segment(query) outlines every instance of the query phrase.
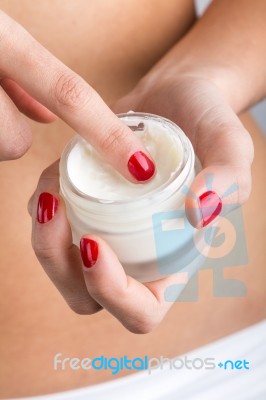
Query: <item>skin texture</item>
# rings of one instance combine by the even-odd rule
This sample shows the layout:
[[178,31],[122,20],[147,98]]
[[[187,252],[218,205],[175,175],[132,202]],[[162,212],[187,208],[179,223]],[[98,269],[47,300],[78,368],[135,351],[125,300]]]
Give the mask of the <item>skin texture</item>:
[[[211,291],[212,283],[211,271],[202,271],[199,285],[200,297],[197,303],[174,304],[161,325],[149,335],[136,335],[124,329],[113,316],[104,310],[90,317],[74,314],[66,305],[59,293],[40,268],[29,245],[30,222],[25,210],[27,201],[34,188],[41,171],[58,158],[72,131],[59,120],[49,128],[30,122],[35,135],[34,145],[22,160],[1,164],[1,187],[4,193],[1,211],[1,232],[6,232],[2,242],[4,256],[2,269],[5,280],[1,301],[1,359],[3,363],[0,385],[3,397],[36,394],[78,387],[112,378],[107,372],[86,374],[69,371],[54,371],[51,364],[54,356],[58,351],[69,357],[95,356],[100,354],[120,356],[126,354],[137,357],[146,354],[153,356],[174,356],[260,320],[265,316],[265,281],[263,244],[258,239],[258,234],[263,232],[263,218],[254,218],[254,211],[263,209],[264,188],[260,183],[262,179],[261,171],[265,168],[265,146],[256,126],[246,115],[242,119],[244,126],[235,118],[226,101],[216,80],[207,81],[200,77],[201,86],[198,75],[193,75],[193,79],[180,79],[178,87],[180,93],[184,93],[184,98],[177,97],[173,89],[170,93],[174,106],[170,112],[178,111],[179,101],[189,107],[188,99],[194,88],[198,87],[197,98],[202,99],[205,93],[212,94],[212,100],[225,107],[231,121],[237,126],[236,132],[247,138],[246,129],[253,133],[256,157],[253,168],[254,183],[251,198],[244,209],[246,222],[250,229],[247,233],[251,268],[239,267],[225,271],[227,277],[240,279],[248,284],[248,296],[238,299],[222,299],[214,298]],[[91,33],[99,39],[109,34],[96,24],[89,28],[84,16],[84,25],[80,19],[75,32],[75,45],[71,48],[66,37],[54,36],[60,31],[57,23],[69,25],[76,18],[69,19],[69,9],[61,9],[62,3],[55,3],[54,14],[59,10],[62,14],[61,21],[55,20],[48,31],[42,16],[44,12],[51,17],[50,10],[43,4],[41,11],[37,10],[26,11],[30,3],[24,2],[24,15],[18,6],[7,9],[15,19],[20,19],[36,37],[40,41],[91,84],[115,110],[135,104],[140,99],[142,104],[137,106],[140,110],[151,111],[165,114],[162,105],[171,85],[154,85],[167,63],[166,59],[147,76],[131,94],[118,102],[118,98],[131,91],[141,77],[183,33],[185,19],[189,25],[193,18],[193,12],[189,7],[185,10],[185,2],[172,2],[163,13],[158,11],[151,17],[151,23],[159,15],[158,22],[165,31],[165,43],[156,41],[150,30],[139,37],[151,42],[145,44],[144,49],[151,48],[146,57],[141,58],[143,64],[139,67],[134,63],[143,45],[142,40],[121,55],[117,49],[121,47],[121,31],[113,28],[117,42],[112,42],[114,53],[109,53],[110,44],[106,45],[106,52],[96,53],[100,43],[94,44]],[[129,310],[133,303],[120,302],[114,304],[99,291],[86,290],[85,282],[91,285],[91,280],[99,285],[100,266],[83,282],[82,290],[79,284],[64,296],[79,313],[81,307],[88,306],[91,292],[95,310],[101,305],[108,309],[129,329],[137,331],[135,320],[130,327]],[[69,279],[62,280],[62,274],[58,274],[59,262],[51,263],[51,254],[45,253],[45,240],[48,236],[36,223],[37,192],[30,206],[33,216],[33,225],[40,231],[33,234],[33,245],[47,273],[51,275],[59,290],[58,283],[62,281],[61,292],[69,289]],[[64,224],[62,236],[57,236],[57,250],[60,243],[67,240],[67,223],[64,217],[64,206],[60,201],[56,220],[42,228],[54,232],[52,224]],[[80,258],[77,247],[70,256],[66,254],[61,266],[67,268],[80,279],[83,273],[74,260]],[[37,190],[57,192],[55,174],[46,171]],[[156,312],[157,321],[144,320],[142,316],[139,332],[150,331],[164,315],[162,307],[161,314]],[[104,270],[102,276],[103,282],[113,280],[113,297],[121,288],[114,278],[114,270],[107,277]],[[129,9],[131,18],[124,23],[125,35],[134,10],[137,18],[142,18],[131,2]],[[248,155],[247,171],[252,157],[252,147],[249,142],[241,147]],[[124,278],[122,271],[114,258],[113,266],[121,283]],[[99,9],[90,8],[86,17],[97,15],[106,4],[100,3]],[[186,123],[182,110],[171,118]],[[201,110],[194,101],[191,110],[196,116]],[[85,3],[80,2],[75,11],[79,17]],[[95,56],[89,63],[87,58],[88,47]],[[88,41],[80,40],[84,35],[84,29],[92,29],[87,33]],[[233,143],[224,135],[234,149],[238,148],[239,140]],[[193,126],[187,126],[186,132],[193,137]],[[103,254],[114,257],[109,249],[104,249]],[[120,12],[119,2],[114,2],[116,13]],[[143,27],[150,26],[145,14]],[[187,14],[187,18],[179,12],[183,8]],[[175,13],[171,26],[168,18]],[[73,35],[65,29],[70,41]],[[103,250],[105,245],[97,238]],[[133,18],[132,29],[137,25]],[[23,176],[23,189],[21,185],[21,176]],[[181,31],[175,31],[177,24]],[[54,117],[49,113],[48,119]],[[83,296],[87,296],[86,303]],[[14,370],[16,375],[14,384]]]
[[[30,129],[15,106],[27,115],[47,123],[53,118],[45,108],[46,107],[53,112],[70,126],[77,131],[97,149],[105,159],[124,175],[128,179],[134,182],[138,181],[127,168],[129,158],[138,151],[145,151],[140,141],[131,135],[130,129],[123,124],[112,112],[93,88],[45,49],[19,25],[1,11],[0,15],[1,33],[1,52],[6,56],[1,60],[0,71],[2,83],[0,94],[3,115],[2,122],[0,154],[0,160],[16,159],[22,156],[30,147],[32,139]],[[29,58],[24,54],[30,54]],[[17,69],[17,63],[21,65]]]

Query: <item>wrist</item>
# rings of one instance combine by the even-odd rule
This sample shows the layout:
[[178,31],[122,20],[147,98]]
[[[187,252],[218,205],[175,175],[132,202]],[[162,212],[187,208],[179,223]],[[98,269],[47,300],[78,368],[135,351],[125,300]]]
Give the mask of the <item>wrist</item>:
[[243,86],[236,72],[225,67],[220,66],[206,65],[200,62],[192,61],[187,62],[183,61],[180,63],[176,62],[171,65],[170,63],[162,64],[154,68],[139,82],[138,89],[142,91],[146,91],[157,86],[165,86],[178,85],[178,82],[185,81],[194,81],[196,86],[197,81],[205,81],[216,86],[227,102],[237,114],[254,102],[258,101],[252,93],[253,92],[246,90],[249,88]]
[[246,109],[263,98],[266,94],[266,82],[258,81],[254,79],[254,75],[249,74],[245,69],[237,65],[228,65],[227,61],[218,65],[202,59],[193,54],[189,54],[183,58],[184,50],[181,55],[177,46],[156,64],[148,74],[141,79],[138,88],[145,91],[156,86],[169,85],[177,83],[183,80],[194,80],[196,85],[197,80],[205,80],[215,85],[230,106],[237,114]]

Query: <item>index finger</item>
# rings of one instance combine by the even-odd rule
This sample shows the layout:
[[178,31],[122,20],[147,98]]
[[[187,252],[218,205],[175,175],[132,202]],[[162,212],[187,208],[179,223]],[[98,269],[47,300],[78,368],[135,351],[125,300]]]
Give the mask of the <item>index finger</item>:
[[131,181],[144,181],[150,179],[155,171],[154,165],[141,142],[123,122],[119,120],[93,88],[89,85],[78,75],[59,60],[40,44],[22,27],[0,10],[0,53],[5,55],[0,62],[0,74],[14,80],[37,100],[61,118],[77,132],[93,145],[95,149],[99,151],[107,162],[114,166],[121,174]]

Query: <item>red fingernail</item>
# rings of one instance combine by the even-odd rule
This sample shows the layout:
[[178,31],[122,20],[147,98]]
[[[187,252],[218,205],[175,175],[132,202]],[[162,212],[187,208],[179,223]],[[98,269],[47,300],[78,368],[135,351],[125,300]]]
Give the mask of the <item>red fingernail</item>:
[[217,217],[220,213],[222,209],[222,202],[220,198],[215,192],[211,191],[208,191],[204,193],[199,197],[200,203],[200,207],[202,218],[202,223],[203,227],[207,225]]
[[98,256],[98,244],[94,240],[86,238],[82,238],[80,242],[80,247],[82,260],[85,267],[90,268],[96,263]]
[[54,216],[57,210],[58,206],[58,199],[51,194],[46,192],[40,194],[38,202],[37,213],[37,219],[39,223],[46,223],[51,220]]
[[151,178],[154,174],[155,170],[155,166],[152,160],[145,154],[141,151],[138,151],[133,154],[130,158],[128,162],[128,168],[131,174],[139,181],[145,181]]

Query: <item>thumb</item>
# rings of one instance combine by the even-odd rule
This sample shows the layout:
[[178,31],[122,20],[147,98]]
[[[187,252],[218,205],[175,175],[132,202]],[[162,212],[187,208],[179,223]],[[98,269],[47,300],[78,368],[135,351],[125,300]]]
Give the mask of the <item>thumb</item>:
[[[186,198],[186,213],[189,220],[192,225],[198,228],[202,228],[210,223],[219,215],[224,215],[241,205],[248,199],[251,189],[251,166],[253,158],[253,144],[249,134],[235,114],[231,110],[225,109],[221,106],[219,112],[215,109],[217,123],[214,123],[213,116],[209,116],[208,120],[204,121],[197,133],[197,140],[198,155],[202,163],[203,170],[197,175],[192,184]],[[219,117],[217,121],[217,113]]]

